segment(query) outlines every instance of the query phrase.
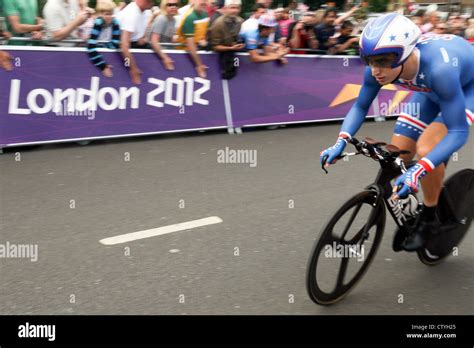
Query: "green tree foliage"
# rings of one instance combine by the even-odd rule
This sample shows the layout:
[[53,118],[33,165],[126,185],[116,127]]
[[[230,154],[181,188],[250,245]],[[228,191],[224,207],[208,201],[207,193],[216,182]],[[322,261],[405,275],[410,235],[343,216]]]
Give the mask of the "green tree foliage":
[[389,3],[389,0],[369,0],[369,5],[371,13],[372,12],[385,12],[387,11],[387,7]]

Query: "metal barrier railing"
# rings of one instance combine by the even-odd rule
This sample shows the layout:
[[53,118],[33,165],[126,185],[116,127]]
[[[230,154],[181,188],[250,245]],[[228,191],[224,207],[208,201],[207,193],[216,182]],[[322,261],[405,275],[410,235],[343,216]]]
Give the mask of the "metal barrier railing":
[[[8,40],[4,37],[0,36],[0,44],[4,45],[11,41],[14,42],[29,42],[33,43],[40,44],[40,46],[56,46],[61,43],[70,44],[74,44],[78,47],[83,47],[87,46],[87,41],[80,39],[67,39],[59,41],[51,40],[34,40],[28,37],[12,37]],[[316,49],[298,48],[290,48],[291,51],[304,52],[309,54],[324,55],[328,55],[328,51]],[[166,49],[172,49],[179,46],[183,45],[179,43],[160,43],[161,46]],[[356,55],[358,54],[358,50],[350,49],[337,54],[351,54]],[[110,41],[96,41],[100,44],[106,44]],[[471,44],[474,45],[474,43]]]
[[[74,44],[80,47],[87,45],[87,40],[77,39],[66,39],[58,41],[50,39],[34,40],[29,37],[12,37],[7,40],[3,37],[0,36],[0,41],[4,41],[7,42],[11,41],[16,42],[29,42],[33,43],[40,44],[47,46],[55,45],[63,43],[68,44]],[[161,43],[161,46],[174,47],[181,45],[182,44],[176,43]],[[98,40],[97,43],[102,44],[106,44],[111,41]]]
[[[8,40],[5,40],[5,37],[0,37],[0,43],[4,45],[11,41],[12,42],[28,42],[33,43],[40,44],[40,46],[56,46],[62,43],[67,44],[73,44],[77,47],[83,47],[87,46],[87,41],[80,39],[67,39],[59,41],[51,40],[34,40],[28,37],[12,37]],[[304,52],[310,54],[328,55],[328,51],[316,49],[298,48],[290,48],[291,51]],[[183,45],[179,43],[159,43],[164,48],[172,49],[179,46]],[[101,41],[97,41],[98,44],[106,44],[110,41]],[[343,52],[347,54],[354,52],[350,50],[347,50]]]

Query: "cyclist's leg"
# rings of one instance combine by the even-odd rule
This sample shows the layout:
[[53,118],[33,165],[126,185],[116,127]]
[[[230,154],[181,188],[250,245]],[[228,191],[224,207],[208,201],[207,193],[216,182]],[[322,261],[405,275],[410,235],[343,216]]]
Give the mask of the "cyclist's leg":
[[[439,197],[440,195],[445,174],[445,164],[443,163],[427,174],[421,181],[421,185],[423,192],[425,206],[432,207],[437,206]],[[423,133],[417,143],[417,155],[419,160],[429,154],[432,150],[446,135],[448,131],[445,125],[437,119],[431,123]]]
[[419,93],[414,93],[409,102],[405,104],[403,110],[397,120],[391,142],[393,144],[401,149],[410,151],[410,154],[402,155],[400,156],[403,160],[408,161],[412,160],[416,153],[416,143],[421,135],[439,112],[439,107],[423,94]]
[[[417,144],[417,154],[419,158],[425,157],[447,134],[448,130],[443,121],[443,115],[439,115],[427,128],[420,138]],[[425,206],[436,206],[440,195],[444,178],[445,170],[448,160],[445,163],[440,165],[428,174],[421,180],[421,185],[423,190]],[[466,104],[466,120],[470,126],[474,121],[474,82],[464,89],[465,100]]]

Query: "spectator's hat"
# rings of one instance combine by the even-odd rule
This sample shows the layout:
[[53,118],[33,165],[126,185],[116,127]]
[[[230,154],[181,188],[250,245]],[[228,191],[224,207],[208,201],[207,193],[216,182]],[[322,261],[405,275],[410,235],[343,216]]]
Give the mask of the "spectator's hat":
[[225,6],[241,6],[242,4],[241,0],[225,0]]
[[258,20],[258,24],[267,27],[273,27],[277,26],[278,23],[276,21],[273,15],[267,14],[265,14],[261,16],[260,17]]

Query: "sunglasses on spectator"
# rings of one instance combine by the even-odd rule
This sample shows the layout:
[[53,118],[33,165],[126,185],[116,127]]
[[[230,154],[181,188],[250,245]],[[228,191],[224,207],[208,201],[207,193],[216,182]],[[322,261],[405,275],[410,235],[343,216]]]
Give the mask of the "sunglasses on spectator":
[[178,7],[178,4],[176,3],[167,3],[166,6],[169,7]]

